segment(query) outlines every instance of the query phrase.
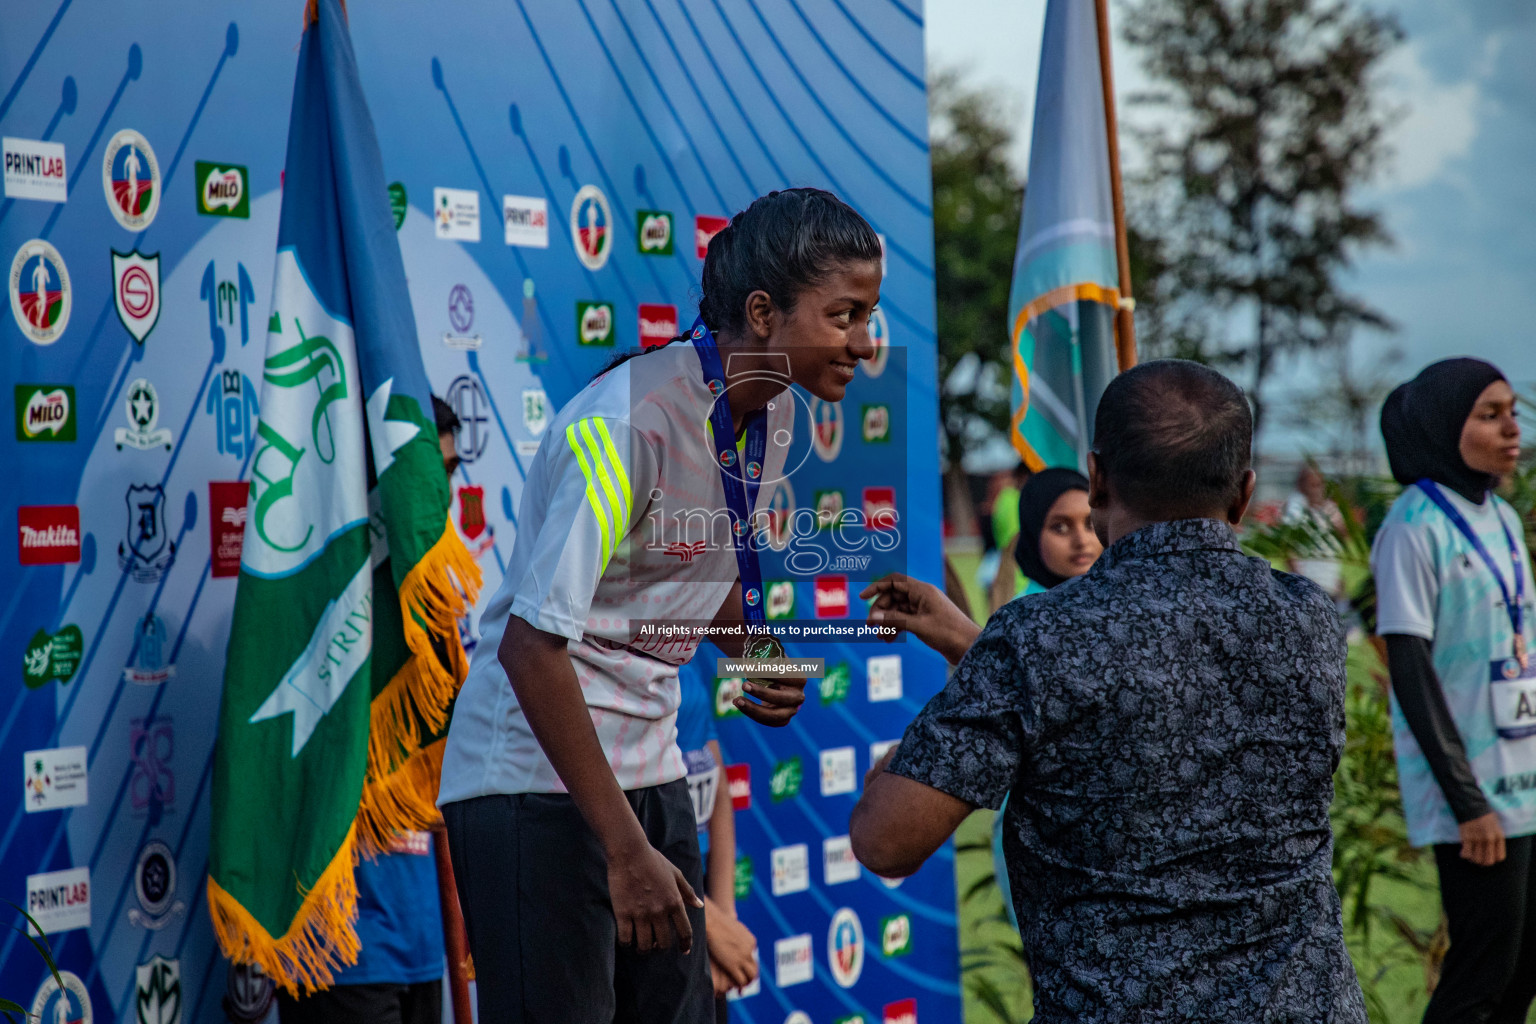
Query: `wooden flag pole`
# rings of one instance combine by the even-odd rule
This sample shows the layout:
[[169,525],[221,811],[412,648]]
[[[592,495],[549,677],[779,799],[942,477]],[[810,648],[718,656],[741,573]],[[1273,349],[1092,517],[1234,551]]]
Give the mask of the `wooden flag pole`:
[[470,969],[470,957],[462,912],[459,902],[449,849],[446,828],[439,823],[432,831],[450,987],[451,1003],[455,1024],[470,1024],[474,1020],[469,991]]
[[1132,291],[1118,140],[1118,129],[1112,74],[1108,0],[1095,0],[1099,53],[1104,103],[1116,244],[1120,298],[1116,321],[1116,350],[1119,370],[1124,371],[1137,363],[1134,315],[1135,302]]

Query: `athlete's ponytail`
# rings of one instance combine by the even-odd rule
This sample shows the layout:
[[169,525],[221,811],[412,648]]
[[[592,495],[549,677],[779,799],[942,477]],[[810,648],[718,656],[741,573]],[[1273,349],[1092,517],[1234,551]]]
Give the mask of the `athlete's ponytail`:
[[879,238],[865,219],[832,193],[817,188],[797,188],[768,193],[756,200],[711,239],[703,267],[699,312],[714,333],[739,334],[745,327],[746,298],[755,290],[765,291],[778,309],[789,311],[796,305],[802,291],[835,266],[853,262],[877,261],[882,257]]

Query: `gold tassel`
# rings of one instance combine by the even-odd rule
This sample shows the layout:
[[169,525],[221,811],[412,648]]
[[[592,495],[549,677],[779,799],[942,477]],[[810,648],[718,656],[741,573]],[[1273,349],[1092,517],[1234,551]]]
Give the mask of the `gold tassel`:
[[356,824],[311,889],[298,888],[304,900],[288,929],[280,938],[274,939],[254,916],[209,875],[207,885],[210,915],[220,949],[231,962],[255,963],[296,998],[302,985],[307,995],[334,982],[333,968],[355,965],[361,947],[353,925],[357,912],[357,890],[353,871]]
[[392,773],[380,779],[369,778],[365,783],[356,821],[357,837],[357,859],[364,858],[371,860],[388,851],[396,835],[404,831],[428,830],[441,822],[441,815],[435,803],[440,782],[442,758],[446,740],[442,739],[420,750]]

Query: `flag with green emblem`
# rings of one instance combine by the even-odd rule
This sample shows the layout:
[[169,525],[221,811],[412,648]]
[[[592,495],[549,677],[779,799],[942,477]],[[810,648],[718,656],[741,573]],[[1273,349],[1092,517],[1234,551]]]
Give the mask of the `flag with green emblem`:
[[296,75],[248,515],[229,644],[215,762],[208,897],[217,938],[231,961],[255,962],[289,991],[327,986],[335,968],[356,961],[354,863],[386,848],[395,831],[431,826],[448,708],[468,668],[456,625],[480,587],[478,571],[448,520],[449,497],[378,147],[338,0],[311,2]]

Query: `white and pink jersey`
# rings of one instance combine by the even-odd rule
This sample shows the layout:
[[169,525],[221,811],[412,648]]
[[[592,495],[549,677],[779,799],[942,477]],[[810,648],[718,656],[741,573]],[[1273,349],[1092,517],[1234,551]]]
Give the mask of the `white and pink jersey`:
[[[676,741],[675,719],[680,700],[677,667],[691,659],[698,642],[641,634],[642,621],[713,620],[738,576],[708,418],[714,399],[705,383],[693,342],[678,342],[625,362],[584,389],[558,413],[530,466],[518,515],[518,532],[502,584],[481,616],[482,634],[455,708],[444,755],[439,804],[492,794],[565,792],[565,787],[535,739],[497,654],[510,615],[568,639],[569,654],[603,749],[621,787],[627,790],[668,783],[687,774]],[[770,405],[763,482],[781,476],[794,422],[794,397],[786,392]]]

